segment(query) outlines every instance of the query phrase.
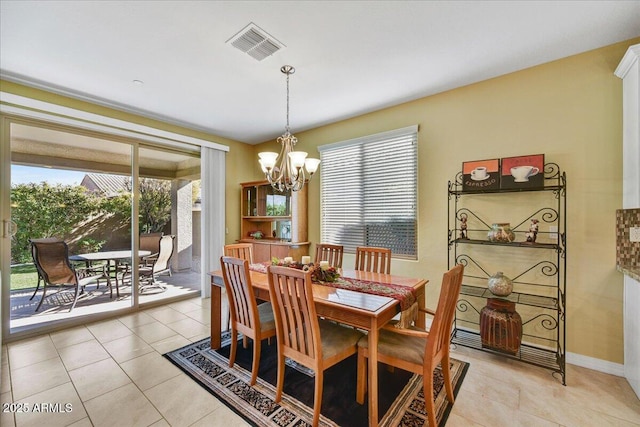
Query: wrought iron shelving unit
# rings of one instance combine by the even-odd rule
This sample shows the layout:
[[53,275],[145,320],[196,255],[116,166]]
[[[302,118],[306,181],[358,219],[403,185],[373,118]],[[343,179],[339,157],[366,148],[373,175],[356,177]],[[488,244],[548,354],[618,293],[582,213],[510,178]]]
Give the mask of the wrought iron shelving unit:
[[[466,191],[462,189],[462,173],[457,174],[455,180],[448,183],[448,268],[458,263],[465,264],[465,276],[457,306],[455,323],[451,338],[452,343],[504,356],[551,370],[553,375],[566,385],[565,353],[566,349],[566,176],[556,163],[546,163],[544,169],[544,186],[539,188]],[[479,330],[480,312],[488,297],[495,297],[486,287],[487,280],[492,273],[483,265],[495,257],[499,247],[514,249],[500,252],[500,263],[506,275],[512,278],[515,290],[508,296],[502,298],[515,303],[522,315],[523,331],[522,341],[518,352],[514,355],[483,347]],[[490,194],[497,194],[501,201],[508,201],[509,193],[524,193],[545,192],[531,204],[533,213],[524,215],[524,220],[512,227],[517,239],[511,243],[489,242],[486,236],[491,227],[483,218],[482,208],[490,210],[491,201],[480,200]],[[530,222],[534,218],[539,220],[542,226],[535,243],[523,241]],[[465,239],[460,234],[460,223],[462,216],[466,216],[468,222]],[[519,251],[531,251],[524,258],[515,254]],[[479,210],[471,210],[476,205],[480,206]]]

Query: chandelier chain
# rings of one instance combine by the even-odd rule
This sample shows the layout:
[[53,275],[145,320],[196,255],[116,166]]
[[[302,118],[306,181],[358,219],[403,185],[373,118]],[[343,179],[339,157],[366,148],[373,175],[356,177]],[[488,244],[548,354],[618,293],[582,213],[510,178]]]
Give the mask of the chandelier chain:
[[289,81],[289,77],[290,75],[287,71],[286,84],[286,101],[287,99],[286,106],[286,127],[285,129],[288,134],[290,131],[289,113],[290,111],[290,102]]

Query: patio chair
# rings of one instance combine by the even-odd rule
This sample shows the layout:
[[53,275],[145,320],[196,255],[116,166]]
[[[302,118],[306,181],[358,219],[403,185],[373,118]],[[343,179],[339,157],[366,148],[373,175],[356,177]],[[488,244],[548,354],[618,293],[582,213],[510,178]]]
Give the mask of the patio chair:
[[76,305],[79,295],[84,292],[85,286],[102,278],[106,278],[112,297],[111,281],[102,268],[74,268],[69,261],[69,250],[67,245],[63,240],[52,238],[44,239],[30,239],[33,259],[40,279],[41,277],[43,284],[43,292],[41,300],[35,310],[37,313],[45,299],[47,293],[47,289],[51,287],[64,288],[73,288],[75,292],[73,303],[69,311],[71,312]]
[[[140,258],[140,267],[147,266],[145,267],[153,266],[153,263],[156,259],[159,253],[160,247],[160,240],[164,233],[162,232],[158,232],[154,233],[143,233],[139,235],[139,251],[148,251],[151,253]],[[130,278],[132,269],[131,266],[131,259],[118,262],[118,267],[116,273],[116,281],[118,277],[118,272],[120,275],[120,279],[124,283],[125,279]]]
[[139,269],[140,283],[141,283],[140,292],[153,288],[158,288],[164,291],[166,287],[156,281],[155,277],[160,274],[167,273],[171,276],[170,260],[174,251],[174,235],[165,235],[161,237],[158,255],[153,261],[152,266],[141,265]]
[[[40,285],[43,279],[38,268],[36,265],[37,275],[37,284],[36,288],[34,292],[30,298],[30,302],[35,297],[40,287]],[[43,238],[41,239],[31,239],[30,242],[56,242],[60,240],[61,239],[55,238]],[[35,263],[35,247],[32,243],[31,247],[31,251],[32,257],[34,260],[34,265]]]
[[160,249],[160,241],[163,235],[163,232],[159,232],[155,233],[146,233],[140,234],[139,239],[139,250],[147,250],[151,252],[151,254],[142,258],[142,263],[147,266],[152,265],[154,260],[156,259],[159,253]]

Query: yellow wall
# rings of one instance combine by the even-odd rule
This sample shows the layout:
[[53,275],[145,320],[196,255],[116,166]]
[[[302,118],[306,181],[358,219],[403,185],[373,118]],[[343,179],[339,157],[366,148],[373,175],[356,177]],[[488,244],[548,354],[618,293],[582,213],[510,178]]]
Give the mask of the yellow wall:
[[[622,207],[622,82],[613,73],[628,47],[640,40],[635,39],[446,92],[304,132],[294,132],[299,140],[298,149],[317,155],[316,146],[416,124],[419,124],[419,241],[417,262],[393,259],[393,273],[430,278],[426,303],[433,308],[437,300],[441,275],[447,269],[447,183],[460,170],[462,161],[544,153],[547,161],[556,162],[567,173],[567,250],[567,351],[617,363],[623,363],[622,276],[615,268],[615,210]],[[319,192],[322,164],[318,175],[314,177],[309,189],[309,241],[320,241]],[[255,151],[274,150],[273,140],[255,147]],[[344,265],[352,265],[351,258],[345,257]]]
[[[316,146],[416,124],[419,124],[419,261],[393,260],[393,273],[429,277],[428,305],[433,307],[438,296],[440,277],[447,267],[447,183],[460,170],[462,161],[541,153],[545,153],[547,161],[558,163],[568,176],[568,210],[567,351],[623,364],[622,275],[615,270],[615,210],[621,208],[622,176],[622,82],[612,74],[629,45],[639,43],[640,38],[549,63],[308,131],[296,133],[300,149],[316,154]],[[11,83],[1,80],[0,90],[220,143],[231,147],[227,157],[227,243],[239,237],[239,182],[261,179],[256,159],[260,150],[278,151],[275,140],[252,146]],[[322,167],[309,186],[309,241],[319,242],[319,185]],[[352,258],[346,257],[345,265],[352,263]]]

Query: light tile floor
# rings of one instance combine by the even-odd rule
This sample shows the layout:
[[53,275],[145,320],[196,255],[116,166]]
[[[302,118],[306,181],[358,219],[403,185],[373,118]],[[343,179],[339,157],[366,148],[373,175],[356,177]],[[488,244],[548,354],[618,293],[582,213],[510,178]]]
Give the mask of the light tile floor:
[[[118,426],[220,426],[231,427],[247,425],[233,412],[161,356],[164,353],[209,335],[209,299],[193,298],[110,320],[85,325],[11,343],[2,347],[2,373],[0,394],[3,410],[11,402],[29,404],[32,410],[37,403],[62,404],[57,407],[41,407],[51,412],[13,413],[2,411],[0,421],[1,426]],[[471,364],[447,423],[447,427],[470,426],[640,426],[640,402],[625,379],[569,365],[566,388],[551,376],[549,371],[497,356],[459,347],[451,355]]]

